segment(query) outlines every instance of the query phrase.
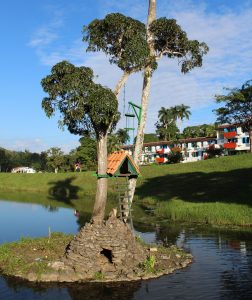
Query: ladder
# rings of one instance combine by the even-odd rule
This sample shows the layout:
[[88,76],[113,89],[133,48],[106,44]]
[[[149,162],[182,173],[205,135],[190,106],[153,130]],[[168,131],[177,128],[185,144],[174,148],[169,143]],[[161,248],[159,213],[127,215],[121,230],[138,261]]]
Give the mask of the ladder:
[[119,180],[117,177],[116,180],[115,189],[118,195],[118,211],[120,220],[124,221],[129,223],[131,229],[133,230],[132,211],[130,200],[130,196],[131,196],[130,192],[129,183],[129,177],[127,176],[124,177],[125,181],[123,182],[119,182]]

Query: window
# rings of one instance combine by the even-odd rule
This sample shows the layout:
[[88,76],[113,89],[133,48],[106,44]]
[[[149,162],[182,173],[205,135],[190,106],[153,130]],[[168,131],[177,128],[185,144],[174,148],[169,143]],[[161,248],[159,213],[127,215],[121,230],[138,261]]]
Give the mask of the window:
[[242,143],[246,144],[249,143],[249,137],[246,137],[242,138]]

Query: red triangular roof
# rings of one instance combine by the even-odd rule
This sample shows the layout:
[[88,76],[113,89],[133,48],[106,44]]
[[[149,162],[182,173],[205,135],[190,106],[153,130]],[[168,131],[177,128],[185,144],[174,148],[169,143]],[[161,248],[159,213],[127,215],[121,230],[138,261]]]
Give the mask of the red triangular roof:
[[128,151],[120,150],[122,151],[118,151],[111,153],[108,157],[107,175],[114,175],[115,173],[118,169],[123,161],[127,158],[128,158],[136,170],[138,174],[140,174],[140,170],[139,169],[135,163],[132,158],[129,154]]

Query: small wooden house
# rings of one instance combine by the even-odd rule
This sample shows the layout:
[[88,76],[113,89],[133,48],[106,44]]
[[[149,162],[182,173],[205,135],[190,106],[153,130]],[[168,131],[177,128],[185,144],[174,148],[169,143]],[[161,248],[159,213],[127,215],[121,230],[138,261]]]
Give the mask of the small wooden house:
[[130,155],[129,155],[128,151],[120,150],[122,151],[118,151],[111,153],[108,157],[108,161],[107,174],[112,177],[137,177],[140,175],[140,171]]

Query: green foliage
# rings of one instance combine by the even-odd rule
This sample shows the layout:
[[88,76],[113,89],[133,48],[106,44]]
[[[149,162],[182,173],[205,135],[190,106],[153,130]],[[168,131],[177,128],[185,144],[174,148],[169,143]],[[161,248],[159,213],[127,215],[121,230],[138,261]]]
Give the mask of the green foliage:
[[50,243],[48,243],[48,238],[38,238],[34,239],[28,238],[21,238],[21,241],[0,245],[0,268],[3,273],[7,275],[17,275],[26,276],[30,272],[34,273],[38,278],[43,273],[50,270],[47,264],[51,261],[59,260],[62,256],[64,254],[66,245],[68,244],[73,237],[72,235],[67,235],[60,233],[52,233],[50,240]]
[[150,31],[154,36],[154,46],[158,56],[165,56],[169,58],[178,58],[181,65],[181,72],[186,73],[195,67],[202,67],[202,59],[203,55],[207,54],[209,49],[207,45],[203,42],[201,43],[196,40],[189,40],[185,31],[184,32],[178,24],[177,24],[175,19],[160,18],[154,21],[153,21],[150,27]]
[[151,255],[147,257],[143,264],[144,269],[146,273],[155,273],[155,269],[156,259],[154,255]]
[[183,159],[181,151],[182,150],[178,147],[173,147],[167,157],[168,159],[168,164],[178,163],[182,161]]
[[105,279],[105,275],[104,272],[100,271],[98,271],[94,273],[93,278],[98,281],[100,280],[104,280]]
[[205,137],[216,137],[216,129],[215,125],[211,124],[202,124],[204,125],[193,126],[189,126],[183,129],[183,137],[186,138]]
[[110,13],[105,18],[100,20],[96,19],[91,22],[88,26],[84,26],[83,31],[83,41],[88,42],[88,46],[87,51],[102,51],[110,56],[110,62],[115,64],[124,71],[139,70],[145,65],[149,55],[149,50],[146,39],[146,32],[145,25],[141,22],[117,13]]
[[110,62],[115,64],[123,70],[129,72],[143,70],[146,66],[150,66],[153,72],[157,67],[157,58],[164,56],[171,58],[178,58],[183,73],[186,73],[195,67],[200,67],[202,64],[202,58],[208,51],[208,47],[205,43],[201,43],[196,40],[189,40],[186,34],[176,22],[176,20],[172,19],[161,18],[151,23],[150,31],[154,37],[154,45],[156,52],[156,57],[150,56],[150,52],[147,40],[146,29],[145,25],[141,22],[117,13],[107,14],[105,18],[100,20],[96,19],[91,22],[88,26],[84,26],[83,33],[83,41],[88,42],[88,46],[87,51],[101,51],[110,56]]
[[61,168],[63,167],[65,160],[64,154],[62,150],[60,148],[56,147],[51,147],[47,152],[47,168],[48,166],[49,170],[53,170],[56,172]]
[[60,112],[60,126],[66,126],[71,133],[85,135],[87,131],[89,132],[94,130],[97,136],[101,136],[107,133],[108,128],[111,126],[111,123],[115,124],[118,120],[119,116],[117,111],[118,103],[114,94],[111,90],[93,82],[93,72],[90,68],[84,67],[76,67],[65,60],[52,67],[51,75],[46,76],[41,82],[43,88],[49,97],[45,97],[42,102],[42,107],[49,118],[54,114],[56,110]]
[[161,108],[158,113],[159,121],[155,124],[156,128],[156,132],[159,137],[159,140],[170,140],[176,138],[177,133],[178,135],[179,130],[177,127],[175,122],[176,118],[175,114],[174,113],[174,109],[173,107],[169,108],[161,107]]
[[206,149],[206,153],[208,154],[208,158],[212,158],[217,157],[223,154],[224,150],[223,147],[220,147],[216,148],[215,144],[211,144],[213,145],[209,145],[208,149]]
[[117,133],[116,131],[116,135],[118,139],[118,140],[120,143],[122,145],[126,144],[126,143],[130,138],[128,133],[127,130],[123,129],[118,129]]
[[145,134],[144,135],[144,143],[157,142],[159,141],[157,134],[153,133],[147,133]]
[[245,132],[252,132],[252,79],[243,84],[241,88],[226,89],[229,93],[226,95],[216,95],[215,97],[217,103],[222,103],[225,105],[213,111],[217,114],[217,122],[224,123],[228,123],[230,124],[235,123],[240,124]]
[[182,122],[185,117],[188,120],[191,114],[190,109],[189,111],[190,107],[191,106],[187,106],[183,104],[179,105],[178,105],[170,108],[174,119],[176,119],[174,120],[180,119]]
[[81,169],[84,170],[96,169],[97,161],[97,143],[95,139],[91,136],[87,135],[79,139],[79,141],[81,145],[77,147],[77,149],[71,152],[71,153],[73,157],[72,159],[73,163],[77,162],[77,161],[81,163]]
[[23,166],[29,167],[33,168],[38,171],[47,169],[46,168],[46,154],[45,152],[37,153],[33,153],[27,150],[23,151],[12,151],[1,148],[0,149],[0,172],[10,172],[12,168]]

